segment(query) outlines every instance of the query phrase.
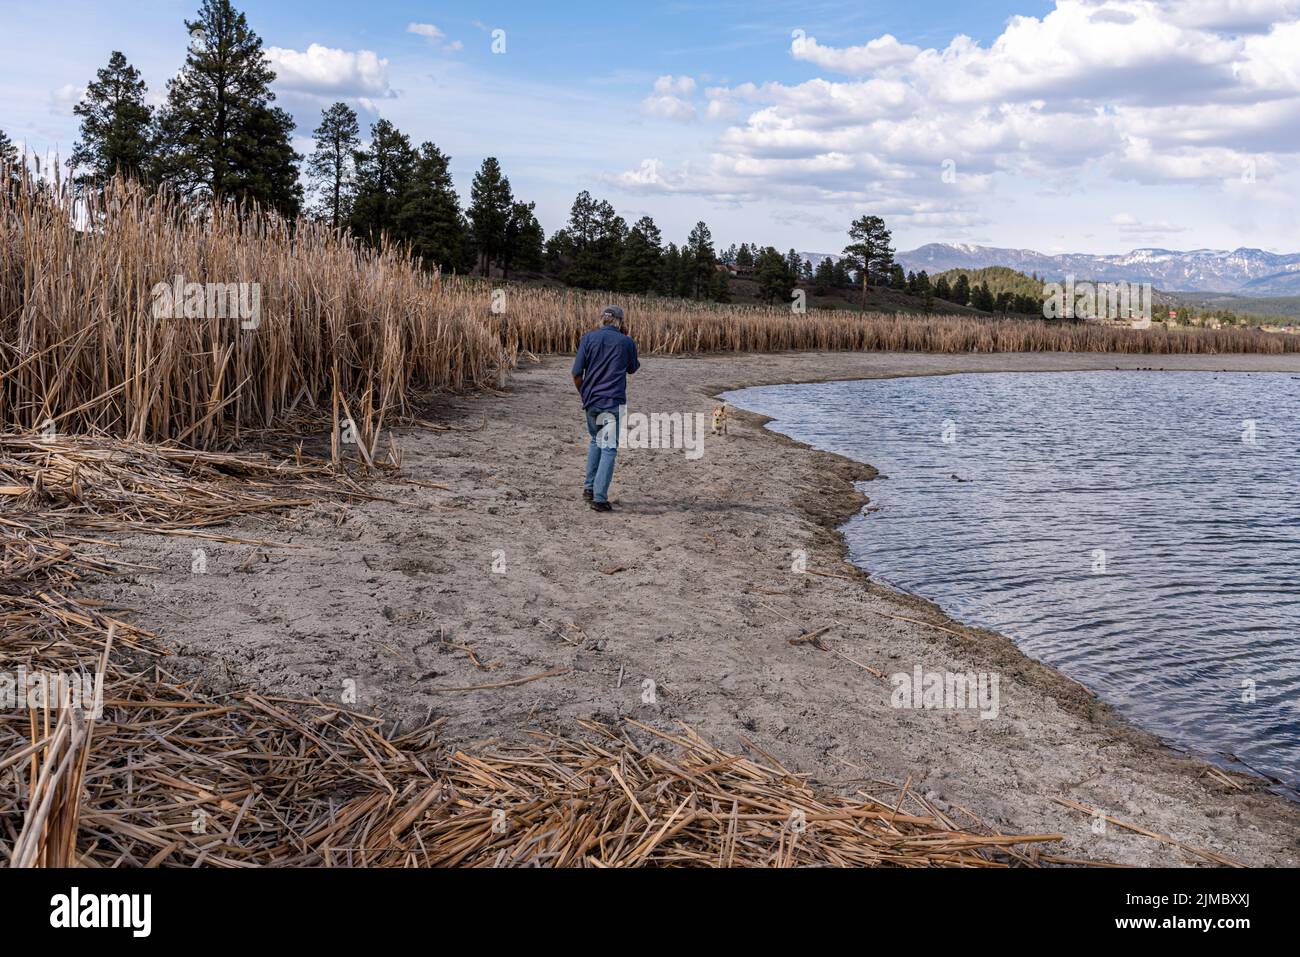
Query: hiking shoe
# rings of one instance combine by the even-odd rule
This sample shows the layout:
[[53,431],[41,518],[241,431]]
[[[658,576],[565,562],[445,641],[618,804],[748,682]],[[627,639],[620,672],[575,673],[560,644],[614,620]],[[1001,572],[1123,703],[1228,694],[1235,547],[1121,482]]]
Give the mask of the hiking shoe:
[[593,501],[594,493],[592,489],[583,489],[583,499],[589,502]]
[[608,502],[598,502],[592,501],[591,504],[592,509],[598,512],[612,512],[614,507]]

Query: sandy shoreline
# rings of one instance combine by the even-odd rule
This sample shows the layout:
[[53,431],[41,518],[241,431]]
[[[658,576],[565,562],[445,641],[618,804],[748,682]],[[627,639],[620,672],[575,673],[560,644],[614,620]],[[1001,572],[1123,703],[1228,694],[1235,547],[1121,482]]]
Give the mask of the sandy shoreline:
[[[1058,673],[1025,657],[1004,637],[951,622],[932,605],[873,583],[846,560],[838,528],[867,500],[852,483],[872,478],[872,469],[765,431],[762,418],[735,410],[728,438],[707,440],[703,458],[690,462],[680,450],[622,452],[612,497],[622,506],[614,516],[593,514],[578,497],[586,436],[564,359],[551,359],[513,374],[506,395],[449,400],[440,417],[463,432],[403,431],[404,475],[445,489],[384,482],[375,491],[396,501],[311,507],[235,531],[293,546],[274,550],[206,544],[207,574],[191,574],[193,541],[149,537],[126,540],[121,558],[159,569],[95,587],[95,595],[129,607],[174,650],[171,668],[213,684],[335,700],[355,686],[358,706],[396,719],[443,718],[444,742],[468,748],[519,738],[531,727],[573,732],[576,719],[616,720],[624,714],[665,729],[680,721],[724,747],[742,749],[748,739],[793,769],[830,783],[872,778],[906,781],[959,816],[964,808],[998,829],[1065,834],[1061,855],[1144,865],[1204,863],[1184,850],[1111,826],[1096,834],[1091,815],[1057,802],[1064,800],[1251,864],[1300,865],[1300,809],[1242,777],[1240,791],[1207,776],[1205,765],[1162,746]],[[631,389],[632,410],[707,412],[719,391],[776,383],[958,372],[1144,368],[1300,372],[1300,356],[914,355],[871,353],[647,358]],[[987,722],[970,713],[894,709],[885,675],[917,666],[926,669],[999,673],[1001,716]],[[824,651],[789,639],[823,628]],[[812,576],[790,570],[794,551],[806,551]],[[481,690],[457,690],[553,673],[551,677]]]

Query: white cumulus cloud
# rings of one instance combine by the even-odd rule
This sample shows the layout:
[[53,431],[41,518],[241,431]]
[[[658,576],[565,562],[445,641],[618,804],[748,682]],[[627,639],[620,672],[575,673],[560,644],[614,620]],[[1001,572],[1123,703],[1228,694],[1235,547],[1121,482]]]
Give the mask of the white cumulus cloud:
[[305,52],[270,46],[265,54],[277,76],[275,85],[280,89],[322,97],[351,98],[362,97],[379,98],[391,96],[388,73],[389,61],[368,50],[350,51],[336,49],[313,43]]
[[426,38],[441,49],[451,51],[457,51],[463,49],[463,44],[460,40],[450,41],[444,31],[433,24],[427,23],[412,22],[408,24],[406,32]]
[[642,101],[642,108],[648,115],[684,122],[694,121],[698,114],[694,103],[689,99],[696,90],[696,81],[690,76],[665,75],[658,78],[654,85],[654,93]]
[[[1283,156],[1300,158],[1300,0],[1060,0],[1042,17],[1015,16],[987,45],[960,34],[941,47],[922,49],[887,34],[845,47],[829,47],[796,30],[790,50],[794,58],[844,78],[748,83],[707,89],[704,116],[729,124],[715,139],[706,162],[694,161],[672,168],[658,161],[614,179],[629,189],[732,197],[780,193],[823,202],[868,201],[916,219],[977,221],[974,203],[988,202],[1000,179],[1058,192],[1081,180],[1229,187],[1249,171],[1248,183],[1280,175]],[[696,119],[691,77],[661,76],[644,108],[652,114],[677,119]],[[1123,231],[1167,232],[1176,229],[1164,222],[1113,223]]]

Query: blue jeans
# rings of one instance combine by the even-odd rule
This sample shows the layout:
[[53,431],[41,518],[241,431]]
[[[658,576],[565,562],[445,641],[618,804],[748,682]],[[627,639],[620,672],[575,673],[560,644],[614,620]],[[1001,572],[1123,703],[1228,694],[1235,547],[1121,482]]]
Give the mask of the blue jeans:
[[607,502],[609,489],[613,476],[617,451],[618,436],[621,424],[621,408],[600,408],[593,406],[585,409],[588,431],[591,437],[585,471],[584,490],[592,490],[594,502]]

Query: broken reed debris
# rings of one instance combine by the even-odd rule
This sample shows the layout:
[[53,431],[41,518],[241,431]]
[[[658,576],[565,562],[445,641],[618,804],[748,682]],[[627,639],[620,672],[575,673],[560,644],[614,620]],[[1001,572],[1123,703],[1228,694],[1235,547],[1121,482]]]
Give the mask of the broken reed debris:
[[[959,824],[907,788],[866,782],[849,796],[819,788],[773,763],[721,751],[686,729],[672,736],[638,724],[641,739],[666,745],[652,748],[592,723],[581,740],[536,736],[538,743],[487,755],[448,754],[437,745],[437,724],[399,735],[385,735],[382,720],[322,704],[254,695],[202,696],[156,667],[140,672],[109,666],[104,716],[87,732],[82,718],[35,713],[0,720],[0,740],[14,739],[19,748],[0,760],[0,772],[17,783],[0,787],[0,848],[15,866],[317,866],[419,867],[808,866],[995,867],[1061,862],[1037,847],[1061,835],[1000,835],[972,820]],[[57,818],[45,813],[47,794],[58,795]]]
[[590,723],[582,740],[539,738],[533,746],[491,754],[449,753],[437,743],[437,722],[403,733],[386,731],[383,720],[317,701],[290,701],[242,691],[215,694],[168,674],[164,647],[150,634],[76,592],[83,578],[115,573],[111,547],[82,533],[146,529],[172,535],[330,494],[363,495],[323,464],[139,446],[105,438],[49,440],[4,436],[0,438],[0,485],[28,490],[8,497],[0,519],[0,674],[93,675],[103,714],[93,716],[43,700],[0,710],[0,860],[12,866],[768,866],[801,865],[997,866],[1035,863],[1038,843],[1059,837],[994,834],[973,820],[957,823],[907,789],[874,784],[847,795],[820,788],[771,761],[721,752],[687,731],[671,736],[637,724],[622,736]]
[[78,530],[188,534],[194,529],[224,524],[245,516],[312,504],[329,499],[374,500],[346,471],[322,461],[301,457],[284,462],[266,453],[216,453],[169,446],[157,446],[104,437],[34,437],[0,433],[0,529],[34,536]]
[[[510,286],[494,311],[491,283],[448,277],[413,263],[401,248],[371,249],[320,224],[302,220],[291,224],[270,213],[193,203],[119,180],[78,196],[65,184],[16,181],[0,170],[0,428],[79,433],[97,431],[137,441],[174,442],[205,449],[231,448],[244,430],[271,428],[295,415],[322,422],[342,415],[371,450],[386,416],[405,413],[413,395],[438,390],[471,390],[498,386],[521,353],[571,353],[609,294]],[[900,316],[718,305],[626,297],[631,331],[645,353],[884,350],[932,352],[1071,351],[1169,354],[1300,351],[1300,338],[1253,330],[1136,330],[1101,326],[922,315]],[[259,315],[255,324],[200,308],[200,316],[156,317],[154,292],[162,286],[171,300],[179,282],[255,288]]]

